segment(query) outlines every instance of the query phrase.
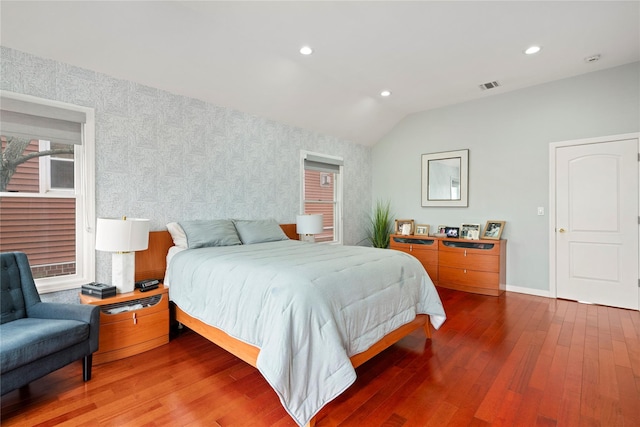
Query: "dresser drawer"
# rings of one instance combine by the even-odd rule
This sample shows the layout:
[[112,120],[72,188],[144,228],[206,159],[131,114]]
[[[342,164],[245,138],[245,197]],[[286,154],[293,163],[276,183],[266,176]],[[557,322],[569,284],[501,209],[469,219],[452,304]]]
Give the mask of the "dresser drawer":
[[427,269],[427,266],[437,266],[438,262],[438,253],[437,251],[413,249],[409,248],[391,248],[411,255],[417,258]]
[[420,260],[424,264],[436,264],[437,266],[438,260],[438,252],[433,250],[425,250],[419,247],[415,246],[409,249],[409,251],[403,250],[406,252],[414,256]]
[[437,250],[438,240],[434,238],[427,237],[427,236],[424,237],[410,236],[392,235],[390,238],[390,247],[408,247],[412,245],[422,247],[426,249]]
[[439,284],[444,287],[478,293],[493,295],[498,295],[501,291],[499,286],[500,276],[498,272],[486,272],[445,267],[440,266],[439,271]]
[[440,253],[447,252],[486,255],[491,255],[500,256],[502,247],[504,241],[489,241],[485,240],[477,241],[456,239],[439,240],[439,249]]
[[489,272],[500,272],[500,257],[496,255],[489,255],[472,253],[456,252],[442,251],[439,255],[439,265],[442,267],[449,267]]

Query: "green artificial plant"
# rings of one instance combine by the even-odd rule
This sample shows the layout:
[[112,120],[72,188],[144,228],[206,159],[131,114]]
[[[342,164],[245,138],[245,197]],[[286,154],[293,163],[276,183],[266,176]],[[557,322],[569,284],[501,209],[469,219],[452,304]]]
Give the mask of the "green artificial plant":
[[392,231],[391,221],[390,202],[377,201],[373,214],[370,218],[370,222],[368,232],[368,238],[372,246],[378,248],[386,248],[389,246],[390,238]]

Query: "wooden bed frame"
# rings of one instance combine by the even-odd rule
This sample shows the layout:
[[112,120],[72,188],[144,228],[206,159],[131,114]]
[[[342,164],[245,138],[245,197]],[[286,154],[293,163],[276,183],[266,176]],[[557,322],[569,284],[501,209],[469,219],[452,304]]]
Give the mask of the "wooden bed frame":
[[[176,320],[180,323],[213,342],[252,366],[257,367],[257,359],[260,349],[231,337],[221,330],[192,317],[183,311],[176,304],[175,309]],[[149,249],[135,253],[136,258],[135,265],[136,270],[135,281],[153,278],[163,278],[166,270],[166,256],[173,243],[170,233],[166,231],[151,231],[149,237]],[[367,350],[350,358],[352,364],[355,368],[361,365],[418,328],[423,328],[427,338],[431,338],[431,333],[428,315],[420,314],[411,322],[389,333]],[[299,240],[295,224],[281,224],[281,228],[290,239]],[[312,427],[315,423],[315,417],[308,425]]]

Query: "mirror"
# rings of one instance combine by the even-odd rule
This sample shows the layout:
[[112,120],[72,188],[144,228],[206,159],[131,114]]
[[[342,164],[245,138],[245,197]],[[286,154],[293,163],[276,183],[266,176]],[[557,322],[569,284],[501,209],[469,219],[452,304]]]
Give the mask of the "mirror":
[[468,162],[469,150],[454,151],[428,154],[422,154],[422,206],[464,207],[468,206]]

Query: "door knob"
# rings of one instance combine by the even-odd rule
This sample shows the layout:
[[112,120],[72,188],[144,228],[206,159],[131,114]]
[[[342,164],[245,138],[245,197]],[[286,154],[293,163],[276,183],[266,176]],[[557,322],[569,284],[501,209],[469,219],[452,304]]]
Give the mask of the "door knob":
[[564,228],[560,228],[558,231],[561,233],[564,233],[566,230]]

